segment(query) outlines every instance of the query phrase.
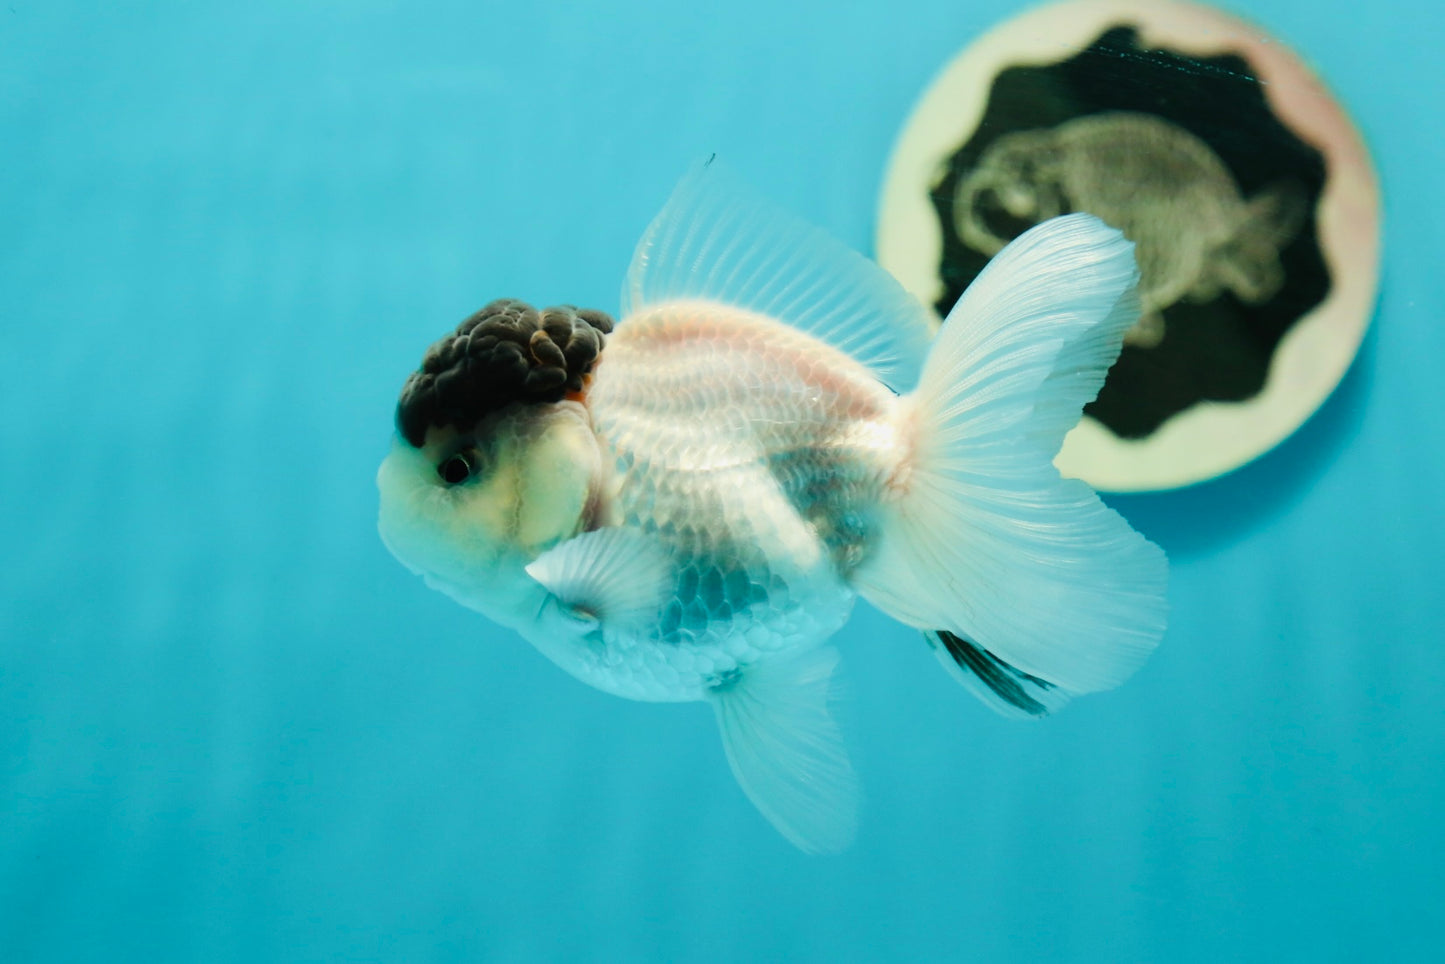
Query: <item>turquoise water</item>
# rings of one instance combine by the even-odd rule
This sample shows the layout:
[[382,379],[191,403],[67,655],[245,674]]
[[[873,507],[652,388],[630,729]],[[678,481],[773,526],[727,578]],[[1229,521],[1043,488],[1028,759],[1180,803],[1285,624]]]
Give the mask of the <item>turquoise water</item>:
[[1013,3],[662,5],[324,3],[103,5],[13,0],[0,5],[0,647],[0,961],[897,960],[1063,961],[1434,960],[1445,911],[1445,649],[1442,408],[1442,68],[1425,39],[1445,31],[1441,8],[1389,0],[1346,16],[1303,1],[1258,0],[1250,15],[1308,55],[1357,117],[1374,151],[1386,197],[1387,251],[1379,313],[1357,364],[1327,406],[1286,445],[1231,477],[1183,493],[1112,500],[1174,558],[1172,629],[1158,654],[1129,684],[1035,725],[1000,719],[947,679],[917,636],[862,606],[840,640],[852,685],[846,726],[867,795],[861,839],[838,859],[799,855],[756,814],[732,781],[706,708],[631,704],[581,687],[516,639],[425,588],[376,539],[374,471],[387,446],[396,391],[428,342],[477,306],[499,295],[611,308],[634,241],[689,161],[717,150],[764,191],[868,251],[877,187],[898,125],[937,67]]

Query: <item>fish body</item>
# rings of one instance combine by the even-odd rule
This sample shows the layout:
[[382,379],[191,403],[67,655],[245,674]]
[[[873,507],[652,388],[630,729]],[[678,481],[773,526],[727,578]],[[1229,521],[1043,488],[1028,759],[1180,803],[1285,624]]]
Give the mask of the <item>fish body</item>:
[[520,633],[568,673],[597,688],[635,700],[708,702],[715,711],[732,771],[753,803],[790,841],[810,852],[839,851],[854,837],[858,782],[829,711],[838,654],[826,641],[845,624],[857,595],[922,632],[948,671],[996,709],[1013,716],[1044,716],[1074,695],[1113,687],[1141,664],[1164,630],[1165,559],[1080,481],[1060,479],[1050,460],[1101,382],[1138,310],[1132,246],[1094,217],[1075,214],[1035,228],[998,257],[965,294],[932,345],[927,311],[874,264],[757,198],[712,168],[687,177],[638,245],[616,329],[600,314],[495,302],[433,348],[402,394],[398,437],[379,474],[382,537],[392,552],[435,587]]
[[[877,526],[877,510],[903,457],[899,400],[868,369],[844,353],[765,316],[712,303],[683,301],[645,311],[619,327],[599,362],[586,400],[604,462],[613,468],[605,484],[610,523],[651,542],[665,557],[657,608],[644,620],[601,629],[600,645],[574,647],[568,669],[597,688],[640,700],[697,700],[741,669],[773,654],[818,643],[844,625],[854,600],[847,578],[864,558]],[[555,626],[537,627],[538,635],[556,635]]]

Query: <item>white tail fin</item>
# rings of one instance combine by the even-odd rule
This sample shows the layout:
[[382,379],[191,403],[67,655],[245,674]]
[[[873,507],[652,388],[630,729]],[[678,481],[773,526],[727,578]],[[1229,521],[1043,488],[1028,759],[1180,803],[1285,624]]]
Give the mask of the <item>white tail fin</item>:
[[1048,681],[1035,677],[1012,666],[966,639],[946,630],[930,630],[924,634],[940,662],[951,676],[988,706],[1002,715],[1017,719],[1037,719],[1053,713],[1069,702],[1073,694]]
[[853,581],[863,596],[897,619],[927,631],[947,631],[992,659],[974,658],[978,666],[1004,665],[995,682],[1023,679],[1055,690],[1045,709],[1061,704],[1069,694],[1109,689],[1129,677],[1155,647],[1165,627],[1167,563],[1161,550],[1134,531],[1082,481],[1062,479],[1052,463],[1064,435],[1097,392],[1138,312],[1134,250],[1121,234],[1090,215],[1075,214],[1045,222],[1016,240],[989,264],[952,310],[923,368],[918,390],[906,400],[914,434],[914,453],[899,482],[899,499],[887,507],[879,544]]

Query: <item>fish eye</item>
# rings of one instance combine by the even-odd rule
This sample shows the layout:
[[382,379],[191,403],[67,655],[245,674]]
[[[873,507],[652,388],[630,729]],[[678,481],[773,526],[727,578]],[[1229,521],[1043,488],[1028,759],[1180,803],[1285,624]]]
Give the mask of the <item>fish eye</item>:
[[448,485],[458,485],[474,477],[481,469],[483,461],[480,452],[474,448],[467,448],[453,454],[437,465],[438,476]]

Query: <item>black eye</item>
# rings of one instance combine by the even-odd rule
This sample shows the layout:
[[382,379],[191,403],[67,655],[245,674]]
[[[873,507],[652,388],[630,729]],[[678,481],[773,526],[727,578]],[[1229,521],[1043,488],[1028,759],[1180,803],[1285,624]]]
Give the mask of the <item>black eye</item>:
[[481,462],[480,453],[473,449],[466,449],[453,454],[438,465],[437,470],[439,477],[449,485],[456,485],[466,481],[475,475],[480,468]]

